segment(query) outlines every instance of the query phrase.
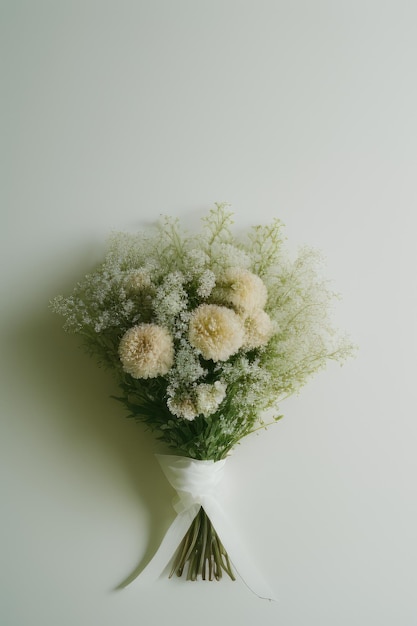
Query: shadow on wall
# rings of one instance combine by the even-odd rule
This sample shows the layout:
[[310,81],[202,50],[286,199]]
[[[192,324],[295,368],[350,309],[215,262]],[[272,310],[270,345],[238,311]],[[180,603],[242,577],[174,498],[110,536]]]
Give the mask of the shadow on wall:
[[[10,366],[19,377],[21,388],[35,409],[32,413],[20,411],[18,417],[30,434],[35,430],[56,433],[65,441],[65,445],[74,449],[74,467],[77,467],[77,449],[83,448],[89,442],[113,459],[116,457],[143,505],[149,512],[151,529],[146,540],[147,548],[135,571],[114,588],[119,589],[127,584],[145,567],[155,552],[174,515],[171,503],[173,492],[162,473],[153,455],[156,451],[163,452],[152,433],[146,430],[144,425],[126,419],[127,413],[122,404],[110,397],[119,393],[111,372],[102,370],[80,347],[79,337],[63,332],[62,319],[51,311],[46,301],[43,309],[39,302],[27,302],[27,318],[8,324],[4,349],[6,354],[14,355]],[[77,276],[69,289],[62,289],[62,293],[70,293]],[[145,532],[138,526],[138,533]]]

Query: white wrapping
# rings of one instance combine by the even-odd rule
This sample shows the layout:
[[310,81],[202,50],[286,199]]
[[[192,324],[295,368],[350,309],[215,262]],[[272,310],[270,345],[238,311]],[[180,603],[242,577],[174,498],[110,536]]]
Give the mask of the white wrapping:
[[247,556],[246,551],[238,541],[236,531],[230,522],[217,498],[225,464],[225,460],[217,461],[203,461],[172,455],[155,455],[165,475],[177,493],[173,503],[177,516],[164,537],[161,544],[154,557],[140,575],[138,580],[142,582],[155,581],[160,575],[171,560],[195,517],[202,506],[214,527],[236,571],[251,591],[261,598],[274,599],[271,591]]

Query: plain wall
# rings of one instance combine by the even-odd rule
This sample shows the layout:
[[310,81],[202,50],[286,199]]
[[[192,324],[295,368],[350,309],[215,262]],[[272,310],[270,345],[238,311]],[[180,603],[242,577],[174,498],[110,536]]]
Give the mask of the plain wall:
[[[1,543],[0,622],[6,626],[93,626],[252,624],[292,626],[413,626],[417,623],[416,590],[416,256],[415,249],[417,102],[416,3],[399,0],[236,1],[228,0],[79,1],[5,0],[0,2],[2,84],[1,251]],[[344,297],[335,310],[336,318],[359,346],[358,356],[341,369],[332,364],[297,396],[280,405],[285,418],[265,432],[243,441],[228,462],[229,507],[246,547],[280,599],[276,604],[257,599],[241,582],[193,583],[163,578],[148,588],[114,588],[152,555],[173,518],[172,493],[156,463],[152,435],[125,418],[123,409],[108,396],[116,391],[111,375],[97,368],[48,308],[49,298],[68,291],[100,258],[110,231],[143,229],[162,213],[176,215],[193,227],[216,200],[231,202],[237,229],[281,217],[292,250],[305,243],[321,249],[327,260],[326,274]]]

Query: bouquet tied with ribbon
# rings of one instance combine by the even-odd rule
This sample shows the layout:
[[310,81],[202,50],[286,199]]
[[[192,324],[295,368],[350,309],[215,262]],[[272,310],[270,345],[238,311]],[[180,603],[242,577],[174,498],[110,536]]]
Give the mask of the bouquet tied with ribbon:
[[232,232],[233,216],[226,204],[218,204],[203,219],[200,233],[188,234],[174,218],[162,218],[153,230],[137,234],[118,233],[111,237],[104,262],[77,284],[70,297],[58,296],[52,301],[52,309],[65,317],[65,330],[79,334],[87,350],[115,373],[120,390],[118,398],[127,408],[129,416],[147,425],[171,454],[157,456],[165,475],[179,494],[174,507],[178,514],[154,558],[145,570],[144,576],[156,578],[172,559],[172,573],[191,579],[219,580],[224,571],[234,580],[234,568],[260,597],[271,597],[236,542],[233,528],[216,497],[226,458],[242,438],[280,419],[277,409],[281,401],[299,390],[310,377],[324,367],[329,359],[342,362],[353,352],[349,340],[335,331],[330,318],[330,307],[335,295],[320,273],[321,259],[315,250],[303,248],[293,260],[285,250],[282,223],[276,219],[269,225],[256,225],[239,238]]

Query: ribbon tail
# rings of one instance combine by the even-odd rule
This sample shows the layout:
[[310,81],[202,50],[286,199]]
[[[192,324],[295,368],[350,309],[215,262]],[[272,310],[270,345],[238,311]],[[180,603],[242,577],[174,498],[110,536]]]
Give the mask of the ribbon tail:
[[178,514],[167,531],[157,551],[151,560],[140,574],[136,578],[136,583],[146,583],[155,582],[163,572],[173,557],[196,515],[200,507],[198,504],[193,506]]
[[249,590],[261,599],[266,599],[272,601],[277,601],[273,592],[249,557],[236,536],[236,531],[221,507],[217,501],[213,498],[206,498],[203,504],[204,509],[219,537],[236,571]]

